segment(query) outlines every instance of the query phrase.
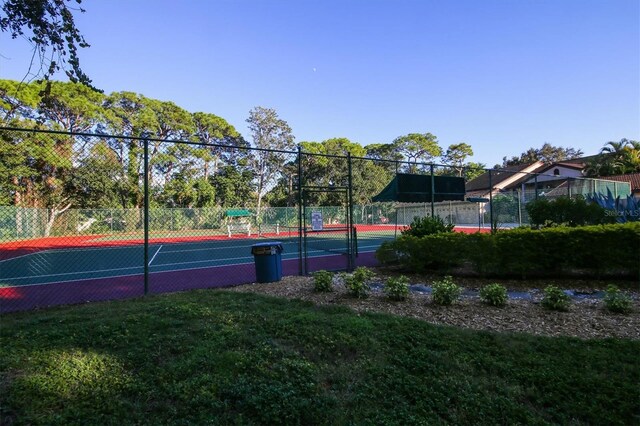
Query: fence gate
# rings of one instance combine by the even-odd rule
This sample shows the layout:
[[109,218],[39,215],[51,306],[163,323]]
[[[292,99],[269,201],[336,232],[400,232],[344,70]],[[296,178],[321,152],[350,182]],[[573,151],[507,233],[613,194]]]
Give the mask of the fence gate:
[[320,270],[345,270],[349,271],[353,269],[356,249],[356,242],[355,228],[352,223],[351,207],[349,201],[349,188],[334,186],[325,187],[319,186],[304,186],[301,191],[302,205],[302,214],[300,226],[300,247],[302,262],[302,274],[308,274]]

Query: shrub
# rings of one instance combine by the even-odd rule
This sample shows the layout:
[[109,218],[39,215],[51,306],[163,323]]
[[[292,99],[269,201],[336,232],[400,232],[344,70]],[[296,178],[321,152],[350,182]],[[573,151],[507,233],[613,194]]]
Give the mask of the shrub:
[[314,285],[314,290],[317,292],[331,292],[333,289],[333,274],[330,272],[325,270],[321,270],[313,273]]
[[445,224],[443,220],[440,217],[436,216],[434,217],[414,217],[413,221],[408,227],[401,231],[402,235],[409,235],[419,237],[441,233],[453,232],[454,226],[453,224]]
[[534,227],[542,227],[567,226],[571,227],[609,223],[613,221],[610,217],[607,217],[605,209],[594,202],[588,202],[582,197],[571,198],[565,197],[560,197],[553,200],[541,198],[537,200],[531,201],[525,207],[529,215],[531,223]]
[[384,243],[376,255],[382,264],[395,263],[415,272],[425,272],[429,270],[444,270],[469,263],[478,273],[497,276],[561,276],[584,275],[584,273],[636,276],[640,273],[640,263],[637,258],[637,248],[640,244],[640,222],[631,222],[624,224],[598,225],[572,228],[568,227],[545,228],[540,230],[528,229],[517,229],[491,234],[440,233],[419,238],[404,234],[396,240]]
[[348,294],[354,297],[359,298],[364,298],[368,296],[369,289],[365,282],[357,279],[354,275],[346,275],[344,279],[346,288],[347,288]]
[[502,285],[497,283],[493,283],[481,288],[480,293],[480,297],[483,302],[493,306],[501,307],[506,305],[508,297],[507,296],[507,289]]
[[451,276],[446,276],[445,278],[439,281],[435,281],[433,284],[433,293],[432,291],[433,300],[436,304],[445,306],[447,305],[451,305],[454,301],[458,299],[461,293],[461,289],[458,285],[454,283]]
[[352,274],[346,274],[344,277],[345,285],[349,294],[354,297],[359,298],[363,298],[367,297],[369,290],[367,283],[367,281],[374,277],[375,273],[371,270],[365,267],[357,267]]
[[376,251],[375,254],[376,259],[383,265],[389,265],[393,264],[398,263],[400,259],[399,259],[397,251],[397,240],[393,241],[384,241]]
[[632,300],[629,296],[622,292],[614,285],[609,285],[607,288],[606,293],[604,298],[604,302],[606,309],[612,312],[625,314],[631,311],[632,304]]
[[551,310],[562,311],[566,311],[569,309],[570,301],[570,297],[560,289],[557,287],[552,285],[548,285],[544,290],[544,296],[541,303],[546,308]]
[[372,279],[374,276],[375,278],[375,273],[370,269],[366,267],[358,267],[354,270],[353,275],[356,279],[360,281],[365,282]]
[[424,272],[431,269],[445,269],[459,266],[464,262],[468,244],[467,234],[453,232],[436,234],[420,238],[409,235],[403,235],[396,240],[384,243],[376,253],[377,259],[383,264],[399,263],[403,266],[415,272]]
[[385,283],[384,291],[390,299],[395,300],[401,301],[406,299],[409,293],[408,278],[402,275],[398,277],[392,277],[388,279]]

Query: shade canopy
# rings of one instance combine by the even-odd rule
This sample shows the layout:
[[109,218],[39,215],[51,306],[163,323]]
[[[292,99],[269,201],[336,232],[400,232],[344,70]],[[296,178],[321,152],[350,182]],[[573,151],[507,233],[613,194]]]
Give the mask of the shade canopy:
[[243,209],[229,209],[225,212],[227,217],[247,217],[252,216],[252,214],[249,210]]
[[390,183],[377,195],[372,198],[373,202],[422,202],[463,201],[465,196],[465,183],[464,178],[459,177],[441,176],[421,175],[398,173]]

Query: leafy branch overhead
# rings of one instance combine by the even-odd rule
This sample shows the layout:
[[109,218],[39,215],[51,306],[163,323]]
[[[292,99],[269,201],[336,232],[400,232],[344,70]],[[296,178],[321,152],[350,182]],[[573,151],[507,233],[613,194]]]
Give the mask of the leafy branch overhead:
[[[82,0],[5,0],[0,9],[0,31],[9,33],[13,39],[21,37],[28,41],[33,47],[33,57],[27,73],[29,80],[41,77],[48,81],[57,72],[62,70],[67,76],[71,82],[76,82],[91,87],[91,79],[81,70],[78,49],[90,47],[76,26],[73,12],[85,12],[80,6]],[[46,90],[51,86],[47,85]]]

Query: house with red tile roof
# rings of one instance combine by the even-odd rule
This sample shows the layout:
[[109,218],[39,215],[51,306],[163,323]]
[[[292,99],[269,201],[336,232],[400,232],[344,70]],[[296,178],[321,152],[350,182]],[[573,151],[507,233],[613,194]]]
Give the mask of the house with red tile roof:
[[630,184],[630,188],[632,195],[636,198],[640,199],[640,173],[633,173],[629,174],[619,175],[603,177],[603,179],[610,180],[608,181],[626,182]]
[[[587,164],[588,156],[580,159],[567,160],[548,164],[538,161],[534,163],[514,166],[489,171],[466,183],[467,197],[487,198],[501,194],[517,195],[524,203],[538,196],[553,198],[561,196],[585,195],[597,193],[602,193],[606,194],[608,189],[615,196],[625,196],[631,193],[628,183],[634,182],[638,186],[633,176],[619,177],[587,178],[583,175]],[[640,196],[640,188],[637,192]]]

